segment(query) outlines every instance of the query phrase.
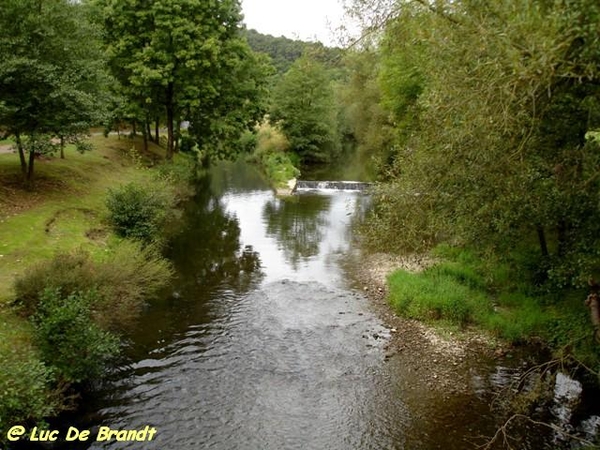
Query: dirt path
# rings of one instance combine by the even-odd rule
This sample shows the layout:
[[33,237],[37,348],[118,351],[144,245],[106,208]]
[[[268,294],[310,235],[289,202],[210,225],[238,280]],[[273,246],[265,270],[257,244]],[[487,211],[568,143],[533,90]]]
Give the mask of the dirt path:
[[0,145],[0,154],[7,153],[13,153],[14,151],[12,145]]

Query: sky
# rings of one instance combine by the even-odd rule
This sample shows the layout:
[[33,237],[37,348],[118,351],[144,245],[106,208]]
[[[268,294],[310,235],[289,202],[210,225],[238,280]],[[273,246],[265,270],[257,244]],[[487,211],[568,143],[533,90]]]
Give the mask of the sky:
[[242,0],[242,5],[244,16],[244,21],[248,29],[255,29],[264,34],[270,34],[277,37],[283,35],[292,39],[311,40],[319,40],[327,45],[335,45],[337,41],[332,31],[340,25],[343,15],[343,8],[340,0]]

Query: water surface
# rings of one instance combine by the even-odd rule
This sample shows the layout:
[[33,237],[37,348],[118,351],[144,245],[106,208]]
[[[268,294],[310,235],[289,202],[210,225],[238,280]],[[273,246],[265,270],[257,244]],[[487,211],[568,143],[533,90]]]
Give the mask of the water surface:
[[84,407],[73,420],[86,427],[103,425],[118,429],[140,429],[150,424],[158,429],[153,442],[137,443],[111,442],[86,444],[82,448],[191,449],[465,449],[482,442],[481,436],[492,434],[497,424],[487,405],[495,371],[493,364],[473,366],[472,373],[464,373],[479,389],[461,396],[441,397],[420,384],[414,373],[408,374],[398,360],[384,358],[389,332],[343,268],[353,249],[351,222],[368,200],[362,193],[306,193],[287,200],[277,199],[256,171],[242,163],[220,165],[198,184],[198,194],[187,206],[180,230],[169,251],[178,275],[166,296],[150,305],[130,339],[126,362],[108,381],[84,398]]

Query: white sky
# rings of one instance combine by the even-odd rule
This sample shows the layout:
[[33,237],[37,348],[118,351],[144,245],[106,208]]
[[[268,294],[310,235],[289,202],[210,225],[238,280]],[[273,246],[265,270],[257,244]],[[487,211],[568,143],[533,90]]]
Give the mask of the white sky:
[[277,37],[283,35],[292,39],[311,40],[319,40],[325,44],[337,44],[334,31],[340,25],[343,15],[343,8],[340,0],[242,0],[242,5],[244,16],[244,21],[248,29],[255,29],[264,34],[270,34]]

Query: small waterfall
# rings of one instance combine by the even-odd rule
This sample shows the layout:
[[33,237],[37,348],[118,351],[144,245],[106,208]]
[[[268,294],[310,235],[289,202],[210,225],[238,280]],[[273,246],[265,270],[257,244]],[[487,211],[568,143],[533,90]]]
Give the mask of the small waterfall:
[[296,184],[296,190],[300,191],[319,190],[332,190],[355,191],[366,191],[372,184],[370,183],[354,181],[318,181],[298,180]]

